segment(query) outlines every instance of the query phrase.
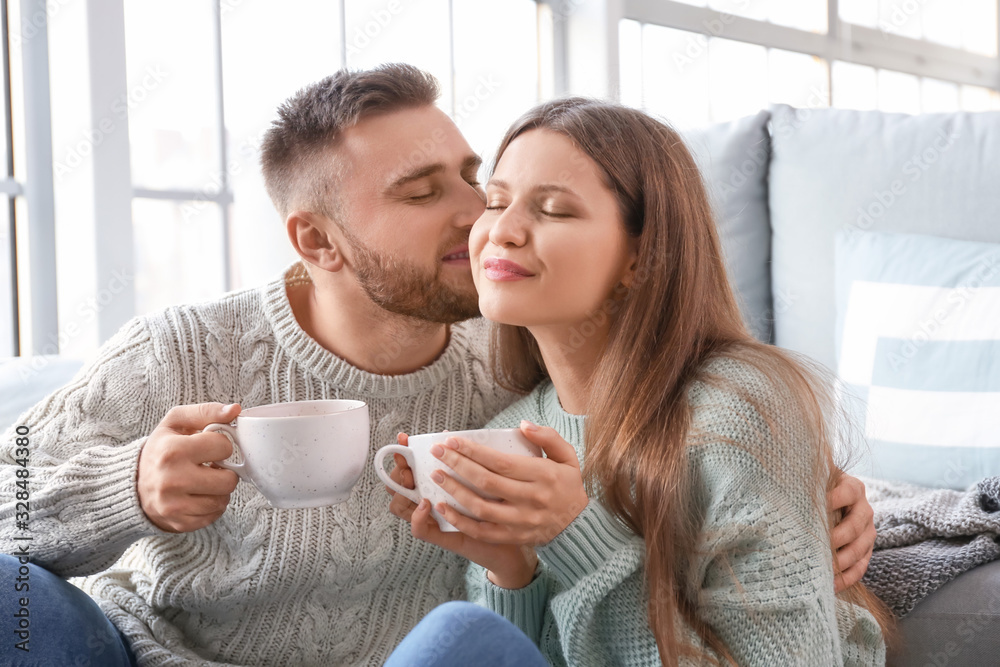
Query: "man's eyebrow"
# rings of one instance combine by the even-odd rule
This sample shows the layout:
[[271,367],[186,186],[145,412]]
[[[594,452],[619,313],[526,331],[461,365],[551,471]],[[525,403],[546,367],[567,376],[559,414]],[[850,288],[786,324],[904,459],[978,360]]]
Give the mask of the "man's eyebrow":
[[426,165],[416,169],[401,176],[391,183],[388,189],[396,189],[409,183],[432,175],[439,172],[444,171],[445,167],[444,163],[435,163],[430,165]]
[[464,159],[461,167],[461,171],[464,172],[470,169],[474,169],[478,170],[481,165],[482,165],[483,161],[481,157],[477,155],[469,155]]
[[[441,162],[420,167],[399,177],[390,184],[388,190],[395,190],[407,184],[435,174],[444,171],[447,167]],[[460,171],[465,172],[470,169],[474,169],[478,170],[483,161],[481,157],[477,155],[469,155],[463,160]]]

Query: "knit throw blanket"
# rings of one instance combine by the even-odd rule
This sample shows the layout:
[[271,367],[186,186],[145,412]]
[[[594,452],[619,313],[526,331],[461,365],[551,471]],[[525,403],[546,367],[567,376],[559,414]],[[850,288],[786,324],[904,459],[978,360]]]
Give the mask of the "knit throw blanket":
[[965,491],[928,488],[864,478],[868,499],[874,510],[874,522],[877,534],[873,555],[863,582],[901,617],[909,613],[921,599],[964,572],[1000,557],[1000,477],[989,477]]

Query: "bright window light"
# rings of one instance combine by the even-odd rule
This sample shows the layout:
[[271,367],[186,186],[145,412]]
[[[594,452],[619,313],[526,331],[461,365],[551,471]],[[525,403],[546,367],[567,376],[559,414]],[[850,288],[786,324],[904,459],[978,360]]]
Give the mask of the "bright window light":
[[684,129],[706,125],[712,120],[709,99],[709,40],[703,35],[647,24],[643,28],[642,38],[643,60],[642,74],[643,80],[643,100],[647,111],[662,117],[679,129]]
[[952,112],[960,110],[959,93],[959,85],[934,79],[924,78],[921,82],[921,110],[925,113]]
[[804,54],[777,49],[770,49],[768,53],[768,97],[770,103],[783,103],[802,108],[828,107],[830,102],[829,72],[827,62],[823,59]]
[[890,112],[916,114],[920,112],[921,103],[920,96],[920,86],[918,77],[908,74],[886,70],[878,70],[878,108],[883,111]]
[[501,3],[486,3],[479,0],[453,0],[455,67],[455,89],[454,119],[473,149],[490,162],[507,127],[538,101],[539,86],[538,67],[539,53],[536,3],[532,0],[506,0]]
[[962,110],[978,112],[979,111],[1000,110],[1000,95],[997,91],[977,86],[962,85],[960,94]]
[[839,0],[839,14],[841,19],[845,22],[871,28],[877,27],[879,16],[879,4],[878,0]]
[[620,75],[620,101],[624,104],[637,108],[643,108],[643,60],[642,27],[639,22],[631,20],[622,20],[619,25],[619,33],[620,55],[619,59]]
[[133,184],[148,188],[201,189],[211,185],[213,171],[218,170],[219,160],[216,121],[216,86],[212,5],[202,0],[179,0],[169,3],[151,3],[144,0],[125,0],[127,100],[117,102],[120,107],[111,109],[112,117],[128,114]]
[[710,69],[710,92],[712,119],[716,122],[731,120],[756,113],[767,106],[768,84],[767,61],[767,51],[766,47],[713,37],[710,41],[709,53]]
[[400,10],[397,14],[390,13],[384,0],[352,0],[345,5],[347,48],[347,67],[365,69],[387,62],[405,62],[429,72],[437,77],[441,83],[442,95],[438,105],[444,110],[451,113],[452,93],[448,0],[423,0],[419,2],[398,2]]
[[220,259],[224,253],[220,209],[214,204],[160,200],[136,199],[133,203],[133,224],[135,255],[135,295],[137,312],[146,313],[170,305],[216,298],[224,291],[224,276]]
[[834,61],[832,68],[831,76],[832,82],[832,105],[837,108],[861,110],[872,110],[878,107],[878,86],[876,70],[871,67],[838,61]]
[[827,0],[798,0],[782,2],[759,0],[678,0],[685,4],[702,7],[706,6],[721,13],[762,21],[813,32],[822,33],[827,32]]
[[[331,74],[341,66],[340,13],[336,2],[318,4],[310,0],[284,0],[280,3],[245,2],[234,10],[222,13],[222,39],[229,184],[233,195],[230,217],[234,287],[261,284],[297,257],[288,242],[285,229],[266,192],[259,165],[260,146],[264,133],[275,117],[277,107],[299,89]],[[264,33],[269,39],[260,40]]]
[[845,22],[879,30],[885,35],[896,35],[935,43],[987,56],[997,56],[997,0],[839,0],[839,12],[841,19]]
[[9,356],[14,354],[15,344],[15,334],[12,315],[14,305],[13,298],[13,280],[11,258],[11,252],[13,240],[10,234],[9,197],[3,196],[0,200],[0,314],[0,356]]

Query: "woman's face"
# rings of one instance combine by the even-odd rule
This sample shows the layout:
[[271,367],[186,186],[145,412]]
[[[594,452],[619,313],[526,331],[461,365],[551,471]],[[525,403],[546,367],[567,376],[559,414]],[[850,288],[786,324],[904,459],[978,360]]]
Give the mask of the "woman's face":
[[492,321],[525,327],[578,325],[604,308],[620,282],[627,279],[635,256],[626,233],[616,199],[605,184],[598,165],[561,133],[540,129],[525,132],[507,146],[487,187],[487,209],[474,225],[470,237],[470,256],[482,314]]

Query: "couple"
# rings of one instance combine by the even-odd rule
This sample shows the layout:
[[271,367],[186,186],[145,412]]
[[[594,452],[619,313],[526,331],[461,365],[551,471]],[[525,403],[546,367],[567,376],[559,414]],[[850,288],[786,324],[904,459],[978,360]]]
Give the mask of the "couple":
[[[362,72],[340,72],[302,91],[282,106],[261,150],[265,182],[301,260],[271,284],[133,319],[103,346],[94,364],[18,420],[30,432],[32,653],[22,655],[3,645],[4,662],[38,664],[379,665],[389,658],[397,664],[441,664],[477,647],[472,639],[506,638],[493,657],[575,664],[677,662],[684,655],[754,664],[874,664],[884,654],[873,602],[858,585],[873,543],[870,509],[856,482],[830,468],[829,397],[811,373],[784,353],[749,339],[733,302],[699,173],[674,133],[636,111],[584,101],[559,101],[531,111],[507,134],[486,200],[476,175],[481,162],[435,102],[439,91],[431,76],[396,64]],[[394,498],[387,512],[383,488],[370,466],[347,502],[328,508],[277,510],[229,471],[207,465],[232,455],[228,439],[203,427],[236,418],[241,406],[318,398],[359,398],[370,405],[372,452],[399,434],[517,425],[550,456],[510,467],[463,442],[440,451],[449,465],[498,490],[503,503],[472,503],[483,523],[447,516],[465,532],[442,536],[428,524],[427,509]],[[11,431],[0,448],[0,545],[14,552],[16,455]],[[0,586],[12,590],[18,561],[0,556]],[[499,613],[445,604],[469,597]],[[845,517],[830,530],[827,504]],[[487,331],[478,311],[502,324]],[[405,467],[393,473],[410,484]]]

